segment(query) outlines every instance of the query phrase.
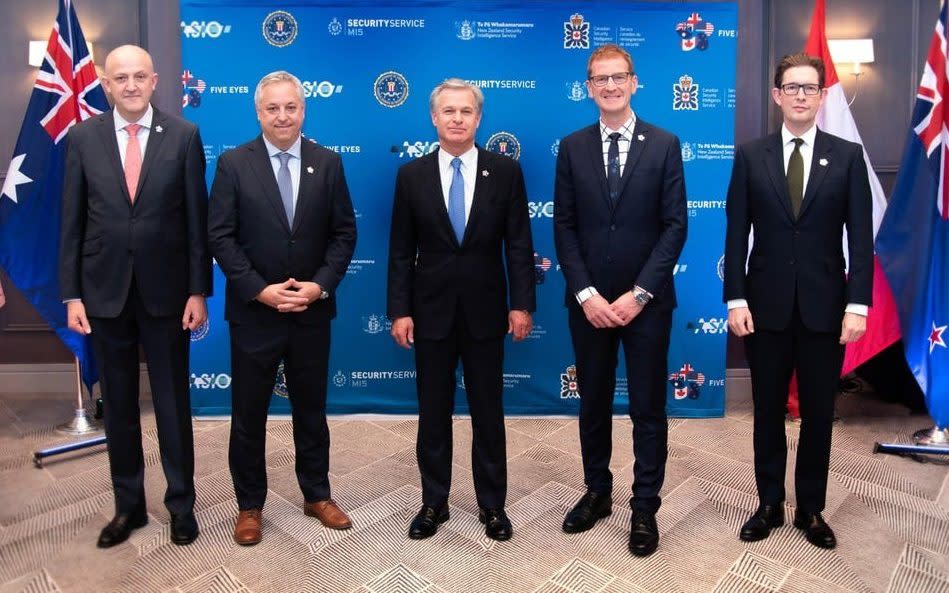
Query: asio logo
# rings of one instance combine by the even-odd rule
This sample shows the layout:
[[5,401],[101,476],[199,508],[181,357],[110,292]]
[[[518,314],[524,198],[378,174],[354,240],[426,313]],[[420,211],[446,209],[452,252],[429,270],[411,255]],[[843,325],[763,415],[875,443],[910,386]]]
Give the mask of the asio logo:
[[228,389],[231,385],[232,380],[230,375],[225,373],[205,373],[199,374],[191,373],[190,378],[190,386],[194,389],[207,390]]
[[579,399],[580,395],[576,367],[575,365],[569,365],[560,376],[560,399]]

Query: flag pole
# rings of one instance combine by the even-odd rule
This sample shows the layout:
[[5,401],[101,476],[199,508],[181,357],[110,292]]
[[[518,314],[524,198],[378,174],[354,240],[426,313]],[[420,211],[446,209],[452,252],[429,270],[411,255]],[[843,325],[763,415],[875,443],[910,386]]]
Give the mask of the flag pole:
[[68,421],[58,426],[57,431],[67,434],[74,435],[83,435],[102,430],[98,422],[88,416],[84,407],[82,396],[82,383],[80,363],[78,357],[75,357],[76,399],[76,405],[74,416]]

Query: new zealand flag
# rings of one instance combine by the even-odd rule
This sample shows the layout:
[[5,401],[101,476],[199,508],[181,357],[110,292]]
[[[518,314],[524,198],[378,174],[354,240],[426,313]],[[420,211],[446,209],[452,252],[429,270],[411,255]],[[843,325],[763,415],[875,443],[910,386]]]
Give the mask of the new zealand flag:
[[949,142],[949,83],[946,47],[947,5],[943,3],[918,91],[906,147],[895,188],[876,240],[877,254],[893,292],[899,313],[906,359],[913,374],[925,394],[929,411],[938,428],[949,428],[949,330],[949,252]]
[[109,109],[71,0],[60,0],[58,14],[48,41],[44,60],[38,72],[14,152],[0,195],[0,265],[67,346],[79,358],[83,381],[90,387],[98,380],[89,339],[67,329],[65,308],[60,299],[58,272],[61,201],[67,133],[72,125]]

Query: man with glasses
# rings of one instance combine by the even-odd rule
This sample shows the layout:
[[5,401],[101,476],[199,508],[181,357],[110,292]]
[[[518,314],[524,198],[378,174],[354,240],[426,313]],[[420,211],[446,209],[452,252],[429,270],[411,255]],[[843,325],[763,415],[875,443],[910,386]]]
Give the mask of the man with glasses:
[[599,109],[599,121],[562,139],[556,164],[554,234],[558,258],[566,280],[566,306],[575,355],[580,398],[579,427],[586,493],[567,515],[562,526],[566,533],[581,533],[612,512],[611,434],[618,347],[622,344],[625,357],[635,459],[629,551],[636,556],[647,556],[656,550],[659,538],[655,515],[659,507],[667,454],[667,359],[673,310],[677,302],[671,274],[686,239],[687,219],[683,170],[679,140],[668,132],[643,121],[629,106],[638,84],[630,55],[620,47],[609,43],[593,51],[588,62],[587,91]]
[[[815,121],[824,96],[824,65],[820,59],[802,53],[785,56],[777,66],[771,96],[783,114],[782,130],[738,147],[727,197],[724,296],[729,308],[729,328],[744,340],[751,373],[754,408],[754,459],[759,508],[741,528],[739,538],[748,542],[767,538],[771,529],[784,525],[785,473],[787,452],[784,419],[790,379],[795,371],[798,378],[801,424],[795,472],[796,508],[793,521],[812,545],[832,549],[837,543],[833,532],[821,516],[825,504],[835,393],[846,344],[863,336],[872,292],[872,206],[867,171],[861,146],[818,130]],[[849,280],[845,268],[842,227],[847,226]],[[748,258],[748,235],[753,227],[753,247]]]
[[296,477],[304,498],[303,511],[330,529],[349,529],[352,523],[331,497],[328,474],[330,437],[325,413],[331,320],[336,316],[336,291],[347,270],[357,241],[354,212],[339,155],[301,136],[306,106],[300,79],[282,70],[262,77],[253,96],[262,134],[248,143],[223,153],[219,158],[209,202],[209,245],[227,280],[225,309],[230,331],[232,379],[232,419],[229,448],[229,463],[239,510],[233,537],[240,546],[261,542],[262,509],[267,493],[265,450],[267,413],[279,366],[282,360],[292,411]]

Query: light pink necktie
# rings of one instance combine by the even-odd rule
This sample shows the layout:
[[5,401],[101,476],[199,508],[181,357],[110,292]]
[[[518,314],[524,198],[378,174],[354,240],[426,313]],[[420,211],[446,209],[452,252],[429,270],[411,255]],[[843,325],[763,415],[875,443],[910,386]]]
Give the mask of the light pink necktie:
[[130,201],[134,203],[136,190],[139,182],[142,165],[142,157],[141,150],[137,134],[142,126],[138,124],[128,124],[125,128],[129,135],[125,158],[124,169]]

